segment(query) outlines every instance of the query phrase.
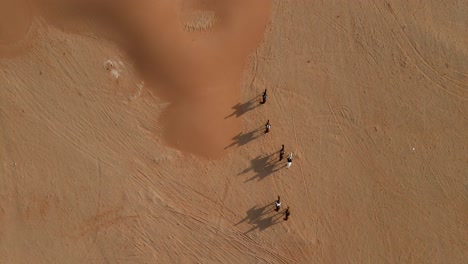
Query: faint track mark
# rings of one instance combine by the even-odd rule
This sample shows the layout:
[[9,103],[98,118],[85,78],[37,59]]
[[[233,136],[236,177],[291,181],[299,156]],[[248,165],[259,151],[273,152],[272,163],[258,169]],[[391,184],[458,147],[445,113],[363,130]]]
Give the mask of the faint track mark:
[[[403,44],[395,34],[391,28],[383,13],[381,9],[376,5],[375,0],[371,0],[374,7],[382,16],[384,22],[390,30],[389,30],[400,49],[413,63],[418,71],[427,79],[434,83],[437,87],[451,95],[464,100],[468,100],[468,94],[466,96],[467,88],[462,87],[448,78],[447,78],[428,63],[420,53],[405,32],[402,26],[394,13],[393,8],[391,8],[391,15],[393,19],[397,25],[399,32],[403,35],[405,39],[403,43],[408,43],[406,46],[410,48],[404,48],[405,44]],[[442,83],[431,76],[432,75],[438,76],[440,78],[450,82],[457,86],[461,89],[461,94],[458,93],[448,88]],[[387,1],[383,1],[386,7],[391,6]],[[418,62],[420,62],[427,68],[426,70],[421,67]],[[410,53],[414,53],[411,57]],[[425,71],[429,70],[429,74]]]
[[[331,105],[330,101],[328,101],[329,108],[337,123],[340,124],[339,127],[346,141],[355,155],[359,162],[369,171],[371,176],[379,186],[381,188],[388,189],[392,193],[402,199],[410,205],[422,215],[424,216],[426,221],[436,223],[429,215],[428,213],[421,208],[418,204],[401,193],[398,183],[391,181],[378,167],[374,158],[370,155],[371,151],[367,147],[363,146],[359,149],[356,148],[347,135],[346,131],[342,124],[338,120],[337,114]],[[442,226],[453,236],[462,239],[461,235],[455,232],[447,226],[445,224],[439,223]],[[444,236],[447,240],[452,242],[456,244],[453,240],[448,237],[444,233],[440,232],[439,235]],[[364,156],[365,158],[361,157]]]
[[[311,204],[311,200],[310,198],[309,191],[306,179],[305,178],[303,169],[301,165],[297,165],[295,166],[299,166],[301,173],[302,179],[304,186],[304,187],[308,201],[307,202],[309,210],[310,215],[312,218],[313,214],[313,211],[310,204]],[[298,139],[296,130],[295,123],[294,114],[290,114],[293,125],[293,128],[294,136],[296,143],[297,146],[302,146],[302,142]],[[291,106],[291,94],[289,94],[288,101]]]
[[268,46],[264,46],[264,48],[269,48],[266,50],[260,50],[261,52],[266,54],[262,56],[258,56],[258,52],[256,52],[257,58],[263,61],[268,62],[277,61],[288,56],[289,56],[290,53],[292,49],[292,43],[290,39],[283,37],[282,37],[275,41],[274,50],[272,47]]
[[[101,197],[101,186],[102,186],[101,182],[102,178],[101,171],[101,167],[99,159],[97,159],[98,175],[98,195],[97,204],[96,215],[100,215]],[[91,251],[93,248],[95,244],[99,233],[99,229],[96,229],[95,234],[94,232],[93,240],[90,247],[87,250],[87,252],[83,260],[82,259],[82,263],[86,263],[90,255]]]

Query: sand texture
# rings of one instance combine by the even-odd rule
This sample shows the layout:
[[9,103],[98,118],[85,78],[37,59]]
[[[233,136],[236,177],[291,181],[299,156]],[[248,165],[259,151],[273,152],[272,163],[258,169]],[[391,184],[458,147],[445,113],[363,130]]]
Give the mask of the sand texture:
[[[212,0],[116,0],[0,0],[0,263],[466,263],[468,256],[468,6],[466,1],[412,1],[378,0],[361,1],[257,0],[218,1]],[[294,152],[291,168],[278,159],[282,143],[287,154]],[[278,194],[283,205],[278,213],[273,210]],[[286,205],[292,210],[288,221],[282,220]],[[268,94],[267,104],[259,104],[264,88]],[[268,119],[272,131],[263,133]]]

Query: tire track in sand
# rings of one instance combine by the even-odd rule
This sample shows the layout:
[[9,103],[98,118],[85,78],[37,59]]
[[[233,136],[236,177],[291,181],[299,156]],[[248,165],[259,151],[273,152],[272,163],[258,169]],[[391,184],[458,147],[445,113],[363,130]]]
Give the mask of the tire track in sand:
[[[405,54],[410,61],[412,61],[418,71],[427,79],[433,83],[439,88],[449,94],[464,101],[468,99],[468,89],[455,82],[449,78],[446,77],[429,64],[427,60],[423,57],[411,40],[405,32],[404,27],[400,24],[390,3],[383,1],[384,5],[388,10],[397,26],[397,29],[403,37],[403,41],[400,41],[401,37],[397,36],[392,29],[383,12],[376,4],[374,0],[371,1],[374,7],[381,15],[384,22],[390,30],[389,30],[401,51]],[[444,80],[453,84],[458,88],[457,90],[451,89],[445,86],[444,82],[440,80]]]
[[[309,191],[306,179],[305,178],[303,169],[301,165],[296,165],[300,168],[302,180],[306,194],[308,201],[308,207],[311,215],[312,217],[313,213],[312,209],[310,205],[311,200],[310,198]],[[301,141],[298,139],[297,135],[297,131],[295,125],[295,121],[294,114],[291,114],[292,123],[293,125],[292,126],[294,134],[295,141],[297,146],[303,146]],[[291,106],[291,91],[288,96],[288,102]]]
[[[392,181],[390,177],[386,177],[385,173],[380,169],[376,163],[376,161],[370,153],[373,153],[368,147],[362,144],[358,143],[358,147],[353,144],[347,132],[350,132],[356,135],[358,134],[353,129],[349,129],[348,123],[345,118],[345,123],[340,122],[332,104],[334,98],[334,102],[339,102],[336,98],[330,94],[327,97],[331,99],[327,101],[328,106],[333,117],[338,125],[340,130],[351,150],[355,155],[359,162],[363,165],[365,169],[369,171],[371,176],[380,188],[391,191],[392,194],[395,195],[410,205],[423,216],[425,221],[429,222],[437,226],[438,224],[444,227],[444,229],[454,237],[461,241],[463,240],[463,236],[444,224],[440,222],[436,223],[434,219],[430,217],[430,214],[423,209],[415,202],[404,195],[401,191],[399,182]],[[448,241],[450,241],[455,244],[459,245],[443,232],[437,233]]]

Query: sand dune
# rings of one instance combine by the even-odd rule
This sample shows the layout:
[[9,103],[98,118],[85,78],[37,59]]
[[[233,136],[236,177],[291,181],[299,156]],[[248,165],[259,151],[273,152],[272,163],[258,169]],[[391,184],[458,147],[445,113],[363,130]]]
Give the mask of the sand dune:
[[[462,2],[440,1],[409,2],[387,1],[352,2],[286,1],[154,1],[0,0],[0,263],[454,263],[466,262],[466,206],[468,82],[467,5]],[[295,156],[290,169],[277,159],[282,143]],[[292,209],[290,219],[284,222],[282,212],[287,205]],[[260,94],[268,88],[268,103],[260,105]],[[276,195],[281,195],[282,210],[274,212]],[[273,126],[267,136],[262,131],[268,118]]]

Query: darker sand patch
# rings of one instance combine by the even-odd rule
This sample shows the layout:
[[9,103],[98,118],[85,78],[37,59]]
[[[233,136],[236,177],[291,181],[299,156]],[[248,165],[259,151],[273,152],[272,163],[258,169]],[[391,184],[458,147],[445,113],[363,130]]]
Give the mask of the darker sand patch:
[[22,40],[27,34],[31,25],[32,21],[32,15],[30,7],[28,1],[24,0],[0,0],[0,45],[9,45],[14,44]]
[[[51,23],[59,27],[78,32],[99,30],[99,34],[115,41],[128,53],[145,82],[161,98],[171,103],[161,118],[165,131],[165,139],[169,145],[178,149],[211,158],[222,157],[226,151],[224,147],[230,144],[231,138],[241,131],[241,123],[236,117],[226,118],[232,111],[231,107],[239,102],[242,74],[248,55],[253,52],[260,43],[271,14],[271,0],[251,1],[244,0],[223,2],[215,1],[158,1],[118,1],[111,4],[107,1],[91,2],[44,0],[42,5],[48,4],[43,13]],[[49,8],[52,3],[59,12],[53,12],[54,8]]]
[[31,42],[31,33],[34,29],[33,16],[33,12],[28,0],[0,0],[0,57],[13,57],[22,52],[27,45]]
[[[240,131],[241,125],[235,117],[224,119],[232,111],[231,107],[239,101],[240,86],[242,74],[247,57],[261,42],[271,12],[270,1],[235,1],[235,3],[207,2],[179,7],[173,4],[162,4],[158,7],[166,12],[159,14],[156,22],[153,14],[140,10],[133,11],[138,17],[133,27],[140,40],[129,48],[146,80],[153,83],[157,94],[172,103],[161,119],[166,131],[164,136],[170,145],[181,150],[212,158],[222,156],[225,152],[224,147],[230,143],[231,138]],[[187,21],[191,21],[190,28],[195,30],[187,30]]]

